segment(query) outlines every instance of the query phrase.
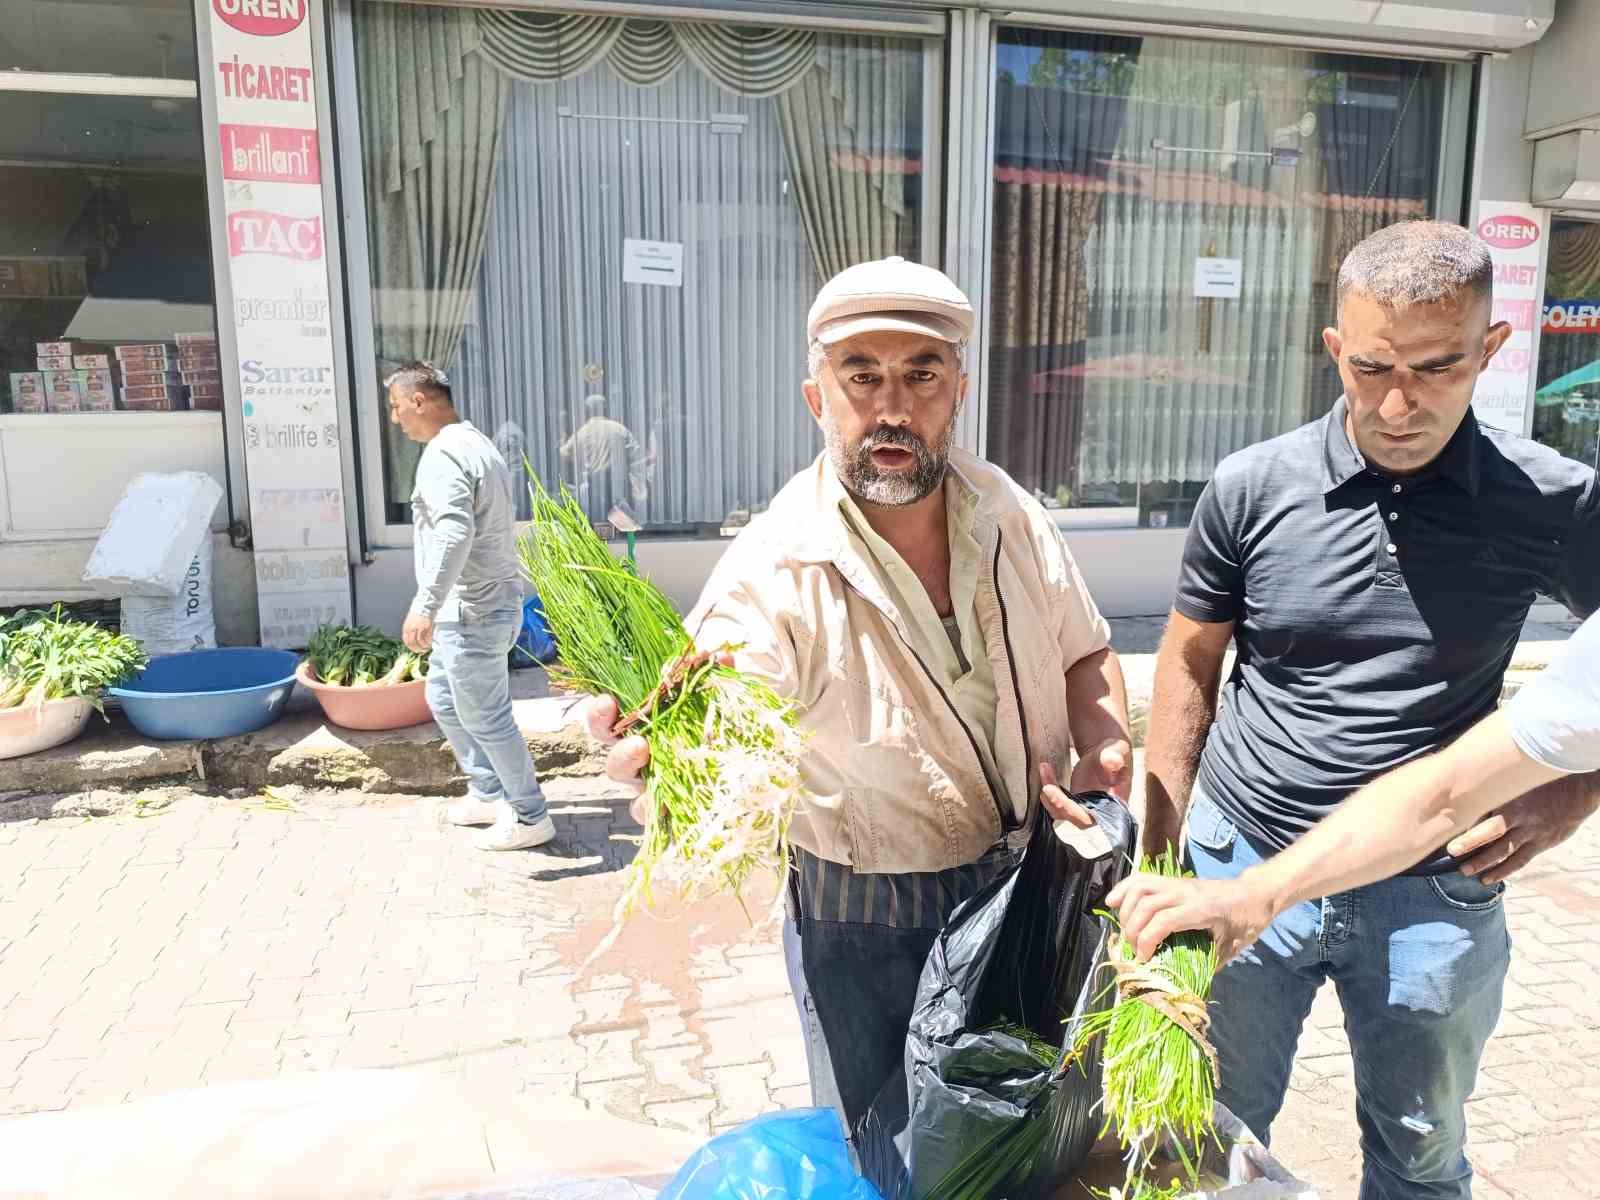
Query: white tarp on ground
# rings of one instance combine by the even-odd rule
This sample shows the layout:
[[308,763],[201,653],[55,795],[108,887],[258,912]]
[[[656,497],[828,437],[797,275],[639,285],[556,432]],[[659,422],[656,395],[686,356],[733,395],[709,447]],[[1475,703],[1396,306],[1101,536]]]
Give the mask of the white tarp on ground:
[[58,1200],[113,1196],[123,1200],[389,1200],[498,1195],[511,1188],[536,1188],[550,1181],[628,1184],[636,1191],[554,1193],[550,1200],[634,1200],[664,1183],[705,1137],[620,1120],[553,1088],[520,1090],[498,1079],[495,1048],[447,1063],[380,1070],[312,1072],[178,1093],[118,1106],[33,1115],[0,1122],[0,1197]]

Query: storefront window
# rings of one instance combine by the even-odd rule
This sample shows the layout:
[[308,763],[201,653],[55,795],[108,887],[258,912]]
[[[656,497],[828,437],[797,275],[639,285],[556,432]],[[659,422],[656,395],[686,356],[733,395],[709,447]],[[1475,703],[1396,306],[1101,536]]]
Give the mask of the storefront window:
[[1534,439],[1594,468],[1600,469],[1600,223],[1555,219],[1552,224],[1539,359],[1533,430]]
[[1337,264],[1360,239],[1388,223],[1433,215],[1447,69],[1437,64],[1165,38],[1121,38],[1006,29],[997,48],[988,455],[1055,510],[1063,526],[1183,526],[1217,463],[1232,451],[1291,429],[1325,412],[1341,391],[1319,337],[1332,315]]
[[[648,532],[714,533],[756,511],[820,450],[820,438],[802,400],[805,314],[822,279],[852,262],[895,254],[922,256],[922,43],[786,29],[358,2],[355,20],[378,372],[414,356],[449,365],[462,412],[547,482],[568,484],[596,522],[620,507]],[[385,496],[390,522],[405,522],[417,451],[384,423]]]
[[220,408],[203,153],[196,99],[140,95],[84,95],[12,92],[4,100],[6,120],[0,131],[0,373],[7,412],[24,413]]
[[0,0],[0,70],[193,80],[197,76],[193,0]]

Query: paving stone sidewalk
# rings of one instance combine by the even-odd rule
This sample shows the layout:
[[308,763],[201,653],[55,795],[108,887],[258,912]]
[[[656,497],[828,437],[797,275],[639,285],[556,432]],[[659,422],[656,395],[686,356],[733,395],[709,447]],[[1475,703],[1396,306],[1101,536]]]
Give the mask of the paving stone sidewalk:
[[[733,902],[639,919],[588,973],[579,967],[605,934],[631,827],[624,802],[600,779],[553,780],[550,793],[561,836],[548,853],[486,856],[472,850],[468,832],[440,827],[436,802],[416,797],[329,796],[296,802],[187,799],[145,817],[0,822],[0,1114],[13,1115],[140,1100],[167,1092],[308,1071],[395,1066],[422,1067],[526,1101],[565,1095],[625,1118],[710,1134],[771,1108],[808,1103],[804,1056],[774,929],[754,929]],[[1516,947],[1505,1012],[1471,1108],[1479,1197],[1600,1196],[1600,1126],[1590,1118],[1600,1097],[1600,827],[1591,827],[1524,873],[1507,899]],[[1274,1146],[1281,1159],[1333,1197],[1353,1197],[1359,1167],[1351,1063],[1330,992],[1314,1009]]]

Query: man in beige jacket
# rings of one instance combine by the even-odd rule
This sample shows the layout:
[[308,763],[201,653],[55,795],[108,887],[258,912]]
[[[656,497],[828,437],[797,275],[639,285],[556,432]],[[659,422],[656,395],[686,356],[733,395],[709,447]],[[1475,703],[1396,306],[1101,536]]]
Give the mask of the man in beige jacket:
[[[1108,634],[1057,527],[1036,501],[997,468],[951,446],[969,382],[963,360],[974,317],[966,296],[939,271],[893,258],[849,267],[824,286],[809,313],[810,371],[803,394],[827,447],[728,548],[688,623],[702,649],[736,646],[735,662],[799,702],[808,742],[802,769],[808,791],[794,819],[785,944],[804,1029],[815,1102],[835,1105],[851,1130],[900,1062],[918,978],[936,933],[954,909],[1012,863],[1038,800],[1052,815],[1090,823],[1057,785],[1078,750],[1069,788],[1128,794],[1132,760],[1123,680]],[[635,782],[648,757],[642,738],[616,743],[607,764],[613,778]],[[590,731],[605,740],[618,712],[609,698],[588,708]]]

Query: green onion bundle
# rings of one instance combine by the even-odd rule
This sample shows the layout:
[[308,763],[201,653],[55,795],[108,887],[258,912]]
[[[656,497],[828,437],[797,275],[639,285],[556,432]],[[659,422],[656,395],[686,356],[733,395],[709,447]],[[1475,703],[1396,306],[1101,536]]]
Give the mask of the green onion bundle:
[[[1219,963],[1211,936],[1190,930],[1168,937],[1148,963],[1137,963],[1135,949],[1119,935],[1112,937],[1108,966],[1115,974],[1116,1003],[1083,1019],[1075,1032],[1075,1055],[1084,1053],[1096,1038],[1103,1036],[1104,1106],[1108,1127],[1114,1126],[1129,1157],[1129,1182],[1123,1196],[1129,1200],[1168,1195],[1138,1180],[1165,1140],[1183,1156],[1214,1135],[1213,1116],[1217,1071],[1215,1055],[1206,1038],[1209,1022],[1206,1006]],[[1141,861],[1139,870],[1170,877],[1184,875],[1170,850],[1154,861]]]
[[103,715],[102,689],[117,684],[143,668],[148,660],[135,640],[92,623],[64,618],[59,604],[53,611],[25,610],[0,623],[0,710],[41,705],[47,701],[81,697],[89,700]]
[[716,655],[697,652],[678,612],[659,589],[612,555],[570,493],[552,497],[530,471],[532,524],[518,545],[523,568],[542,603],[562,658],[551,674],[584,692],[614,696],[623,715],[615,732],[643,736],[651,751],[646,773],[644,832],[616,913],[619,921],[651,896],[652,880],[659,874],[687,898],[740,889],[755,871],[786,865],[788,825],[799,790],[799,738],[793,707],[759,679],[719,664]]
[[370,626],[330,624],[315,629],[307,644],[307,656],[313,673],[318,681],[332,685],[358,688],[393,685],[425,678],[428,668],[428,654],[415,654],[397,640]]

